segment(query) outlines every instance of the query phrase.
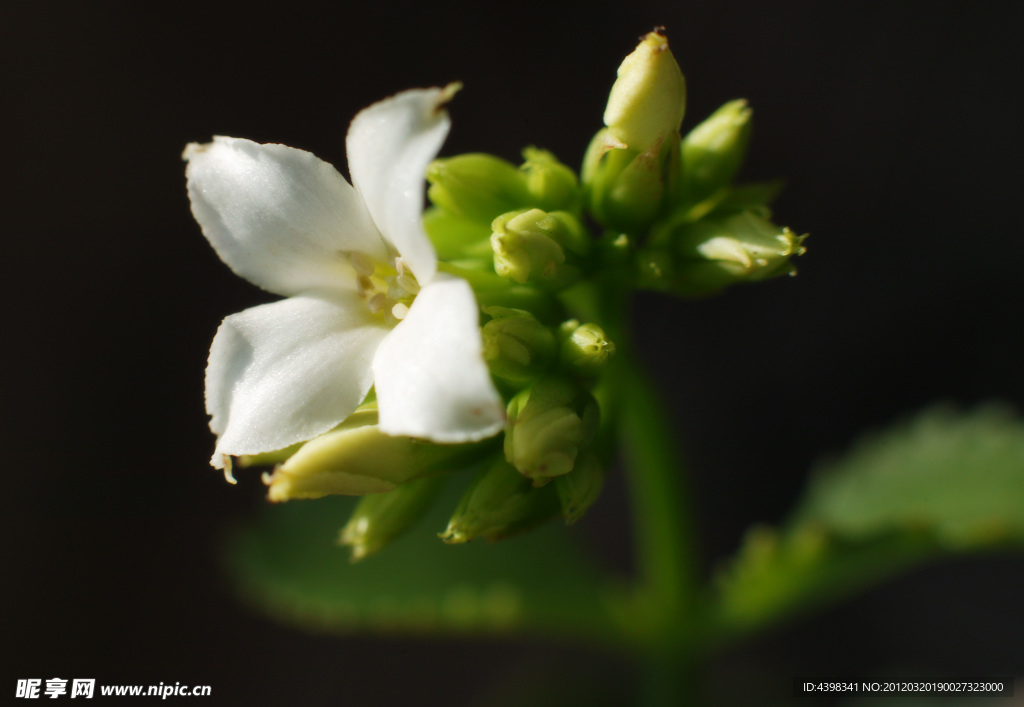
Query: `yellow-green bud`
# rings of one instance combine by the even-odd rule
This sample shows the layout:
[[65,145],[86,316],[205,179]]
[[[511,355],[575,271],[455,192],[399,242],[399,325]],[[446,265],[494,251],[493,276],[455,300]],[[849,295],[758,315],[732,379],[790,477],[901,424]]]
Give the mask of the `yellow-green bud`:
[[455,215],[489,224],[499,214],[522,207],[531,202],[525,173],[507,161],[484,153],[471,153],[448,158],[436,160],[429,165],[426,176],[430,184],[428,195],[430,201]]
[[730,214],[714,215],[683,227],[675,235],[675,247],[679,258],[672,290],[680,294],[698,296],[714,293],[736,282],[761,280],[796,272],[789,258],[806,252],[802,244],[807,235],[798,236],[789,229],[777,226],[750,210]]
[[617,78],[611,90],[604,116],[604,122],[613,137],[625,147],[642,152],[656,150],[665,138],[678,132],[685,112],[686,94],[685,80],[663,34],[655,31],[646,35],[634,51],[624,59],[618,70]]
[[463,496],[451,518],[446,529],[440,536],[447,543],[463,543],[479,537],[495,541],[542,522],[556,513],[558,509],[558,500],[552,488],[536,488],[504,460],[500,459],[478,474]]
[[681,147],[682,159],[681,200],[689,204],[697,203],[730,184],[743,162],[750,134],[752,113],[745,100],[735,100],[725,104],[703,122],[694,128],[682,141]]
[[584,254],[590,247],[583,226],[571,214],[559,211],[548,213],[537,208],[506,213],[493,220],[491,242],[494,255],[494,267],[497,274],[520,284],[531,282],[552,289],[562,288],[574,283],[580,276],[579,268],[568,261],[566,251],[578,255]]
[[551,152],[531,146],[523,151],[525,161],[521,168],[526,177],[526,186],[530,196],[529,205],[537,207],[546,211],[565,210],[572,211],[578,209],[579,187],[576,175],[570,168],[558,161]]
[[554,358],[557,348],[556,336],[550,329],[542,324],[529,311],[495,306],[486,308],[484,312],[493,318],[482,327],[482,335],[484,346],[484,357],[492,374],[497,378],[516,384],[528,383],[540,377]]
[[615,345],[606,335],[602,328],[592,323],[580,324],[578,320],[568,320],[562,324],[559,330],[559,336],[561,344],[560,358],[563,365],[574,374],[585,376],[596,376],[615,352]]
[[596,456],[589,452],[582,452],[572,472],[555,479],[553,485],[559,498],[562,515],[568,525],[578,521],[598,498],[603,487],[605,472]]
[[430,477],[414,480],[399,486],[389,492],[364,496],[357,505],[340,534],[339,542],[351,548],[351,560],[357,561],[377,552],[396,539],[420,519],[430,507],[446,481],[445,477]]
[[389,436],[378,430],[376,410],[362,410],[354,413],[337,428],[308,442],[285,462],[264,478],[269,487],[268,498],[272,501],[319,498],[331,494],[362,495],[389,491],[413,479],[459,469],[483,456],[494,447],[486,442],[458,445],[442,445],[404,437]]
[[537,486],[545,484],[555,477],[569,473],[573,468],[579,451],[588,446],[596,432],[599,420],[599,408],[594,397],[570,382],[559,378],[545,378],[516,395],[510,402],[507,409],[509,423],[506,429],[504,445],[505,458],[523,475],[530,478]]

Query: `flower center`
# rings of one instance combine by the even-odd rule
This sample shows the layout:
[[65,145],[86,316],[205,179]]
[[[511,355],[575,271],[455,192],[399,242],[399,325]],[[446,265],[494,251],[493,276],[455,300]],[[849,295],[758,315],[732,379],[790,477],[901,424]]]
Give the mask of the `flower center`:
[[382,317],[385,321],[393,326],[407,315],[412,302],[420,290],[418,282],[401,257],[394,257],[390,263],[381,263],[362,253],[354,252],[347,255],[357,275],[357,290],[371,312]]

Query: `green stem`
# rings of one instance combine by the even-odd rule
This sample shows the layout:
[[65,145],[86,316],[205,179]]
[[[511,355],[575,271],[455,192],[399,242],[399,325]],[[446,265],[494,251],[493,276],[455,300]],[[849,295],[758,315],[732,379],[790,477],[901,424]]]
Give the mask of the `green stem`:
[[619,371],[620,401],[619,431],[632,496],[633,518],[641,596],[657,614],[655,621],[666,622],[676,630],[690,624],[696,596],[694,576],[694,558],[689,501],[680,457],[672,444],[674,433],[666,412],[647,378],[635,363],[623,362]]
[[626,322],[630,289],[628,283],[603,282],[584,294],[572,309],[591,309],[616,344],[617,353],[604,379],[611,382],[610,397],[615,416],[613,432],[617,434],[630,490],[638,580],[635,592],[624,608],[622,630],[640,651],[648,705],[689,705],[694,693],[694,664],[699,642],[697,573],[690,503],[683,464],[674,442],[678,436],[655,389],[635,359]]
[[624,361],[618,374],[620,386],[619,434],[631,492],[632,514],[639,579],[631,614],[638,631],[645,677],[645,704],[655,707],[690,704],[694,698],[694,659],[697,647],[697,594],[690,506],[680,457],[672,443],[673,433],[667,414],[647,377],[635,363]]

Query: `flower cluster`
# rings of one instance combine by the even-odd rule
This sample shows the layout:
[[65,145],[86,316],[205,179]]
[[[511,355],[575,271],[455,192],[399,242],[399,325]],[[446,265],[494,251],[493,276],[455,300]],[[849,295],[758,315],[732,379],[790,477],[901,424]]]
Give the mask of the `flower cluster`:
[[734,284],[790,272],[802,239],[771,223],[767,206],[773,185],[733,185],[749,136],[750,112],[743,101],[730,102],[683,138],[679,133],[685,107],[685,81],[663,35],[653,31],[621,65],[600,130],[587,150],[580,176],[545,150],[529,147],[520,166],[483,153],[435,159],[451,125],[445,108],[458,86],[407,91],[369,107],[354,117],[346,141],[351,184],[330,165],[302,150],[223,137],[185,149],[191,210],[220,258],[237,274],[284,299],[227,317],[213,340],[206,377],[206,401],[217,443],[211,464],[231,476],[231,463],[276,465],[264,478],[274,501],[342,494],[365,496],[341,534],[357,559],[383,547],[419,517],[455,470],[476,469],[442,537],[449,542],[501,538],[559,514],[568,522],[577,521],[598,496],[613,449],[600,441],[616,404],[608,381],[621,322],[607,302],[621,302],[638,287],[698,297]]

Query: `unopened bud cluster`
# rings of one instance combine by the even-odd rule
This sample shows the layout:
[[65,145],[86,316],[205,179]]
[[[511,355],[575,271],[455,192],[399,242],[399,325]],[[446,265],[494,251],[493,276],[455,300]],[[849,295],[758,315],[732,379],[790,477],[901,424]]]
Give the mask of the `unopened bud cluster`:
[[434,160],[427,172],[430,203],[423,223],[439,257],[439,269],[464,278],[473,286],[480,308],[482,351],[493,380],[507,404],[504,434],[481,443],[444,445],[380,432],[373,396],[338,428],[295,449],[249,461],[280,463],[266,478],[271,500],[315,498],[329,494],[365,495],[340,535],[357,560],[378,551],[405,531],[428,510],[444,483],[470,478],[440,537],[449,543],[502,538],[559,515],[569,524],[579,520],[600,494],[612,447],[596,443],[614,400],[601,394],[616,348],[602,321],[588,321],[595,309],[576,306],[580,289],[611,286],[623,294],[640,287],[696,298],[735,285],[793,273],[792,257],[803,253],[803,237],[773,223],[767,205],[778,190],[773,184],[735,184],[750,139],[751,111],[744,100],[730,101],[684,136],[680,134],[686,103],[686,83],[662,32],[650,32],[621,64],[603,116],[605,125],[591,140],[579,176],[547,150],[527,148],[519,165],[481,152]]
[[637,287],[666,291],[682,296],[697,297],[715,293],[735,283],[755,281],[796,272],[790,258],[803,253],[802,237],[772,223],[768,204],[779,190],[773,184],[735,184],[750,140],[752,112],[745,100],[729,101],[684,136],[679,133],[685,110],[685,83],[663,35],[656,31],[647,35],[636,50],[622,63],[605,112],[605,128],[596,133],[585,156],[582,174],[584,197],[592,215],[613,235],[627,235],[635,249],[634,268]]

